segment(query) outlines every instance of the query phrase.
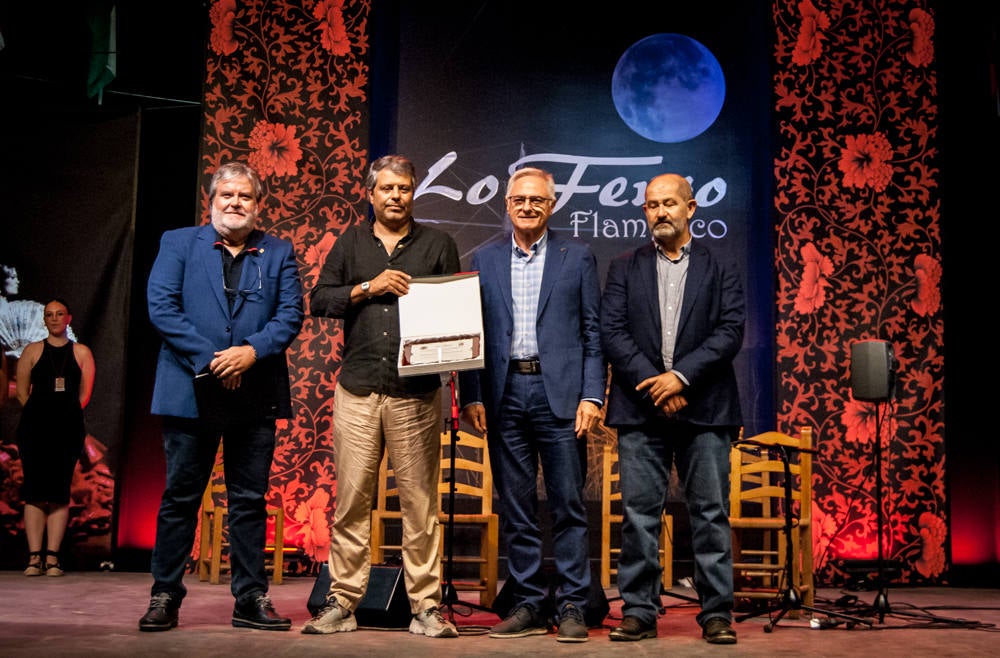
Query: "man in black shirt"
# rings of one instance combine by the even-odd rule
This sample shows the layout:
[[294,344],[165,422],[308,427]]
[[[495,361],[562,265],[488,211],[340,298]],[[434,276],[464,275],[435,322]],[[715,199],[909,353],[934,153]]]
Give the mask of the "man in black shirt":
[[414,165],[401,155],[387,155],[373,162],[365,182],[375,221],[351,227],[334,243],[309,299],[312,315],[344,319],[344,354],[335,394],[333,435],[338,482],[329,560],[331,585],[325,606],[303,628],[302,633],[322,634],[357,630],[354,612],[365,593],[371,568],[369,545],[372,499],[383,451],[388,451],[399,487],[403,526],[403,568],[413,618],[408,631],[432,637],[458,637],[457,628],[440,613],[441,591],[437,486],[440,466],[441,378],[439,374],[400,377],[397,368],[400,338],[398,297],[407,294],[411,277],[450,274],[460,270],[457,246],[450,234],[413,221],[412,209],[416,180]]

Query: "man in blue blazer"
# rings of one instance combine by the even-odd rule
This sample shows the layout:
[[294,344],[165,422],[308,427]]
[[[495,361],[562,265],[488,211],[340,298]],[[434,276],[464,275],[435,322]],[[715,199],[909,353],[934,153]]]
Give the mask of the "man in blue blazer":
[[228,498],[232,594],[236,599],[231,625],[268,630],[289,630],[290,619],[279,617],[270,602],[264,560],[267,491],[275,443],[275,419],[291,417],[290,392],[285,351],[301,329],[303,317],[302,291],[293,245],[255,229],[264,188],[256,172],[244,163],[221,164],[210,183],[211,224],[165,232],[147,286],[149,317],[162,338],[156,373],[151,413],[161,415],[166,467],[166,484],[159,509],[151,569],[154,580],[149,608],[138,624],[141,631],[165,631],[177,626],[179,606],[187,591],[182,581],[194,539],[201,496],[210,477],[221,436]]
[[472,269],[479,271],[485,332],[484,370],[460,373],[460,390],[464,417],[478,432],[487,432],[492,468],[501,506],[501,531],[507,548],[509,575],[506,587],[512,587],[513,603],[509,616],[491,629],[491,638],[509,638],[548,633],[548,582],[542,570],[542,532],[537,516],[537,471],[540,457],[553,525],[553,542],[557,578],[555,613],[558,623],[558,642],[586,642],[587,628],[584,620],[590,585],[587,516],[583,496],[588,432],[598,420],[605,393],[605,366],[600,347],[599,317],[600,287],[595,256],[586,242],[561,238],[547,226],[556,199],[553,176],[541,169],[525,168],[515,172],[508,183],[506,201],[513,228],[511,239],[485,246],[473,256]]
[[663,174],[652,179],[646,187],[644,210],[653,240],[611,261],[602,299],[601,335],[603,348],[612,369],[606,424],[618,430],[620,478],[623,505],[622,548],[618,565],[618,585],[623,601],[623,622],[608,634],[612,641],[633,641],[656,636],[656,623],[661,591],[658,552],[661,511],[666,499],[671,463],[676,462],[690,516],[695,567],[695,585],[702,608],[697,617],[708,643],[735,644],[736,635],[731,626],[733,602],[732,552],[728,510],[730,448],[742,423],[740,400],[732,362],[742,346],[746,310],[740,273],[704,245],[693,241],[688,224],[697,206],[688,180],[676,174]]

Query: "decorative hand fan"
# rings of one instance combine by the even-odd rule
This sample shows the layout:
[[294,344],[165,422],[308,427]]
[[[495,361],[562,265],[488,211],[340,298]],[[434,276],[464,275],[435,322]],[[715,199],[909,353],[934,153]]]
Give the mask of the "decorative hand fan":
[[[19,358],[25,346],[32,342],[43,340],[49,335],[44,322],[44,305],[38,302],[29,300],[17,300],[10,302],[0,299],[0,342],[6,355]],[[75,342],[76,338],[71,328],[67,326],[67,337]]]

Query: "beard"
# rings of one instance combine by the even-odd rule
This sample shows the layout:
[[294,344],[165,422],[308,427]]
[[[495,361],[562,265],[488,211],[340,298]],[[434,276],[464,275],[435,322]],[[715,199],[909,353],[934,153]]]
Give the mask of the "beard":
[[253,229],[256,223],[257,214],[254,212],[235,213],[222,211],[212,208],[212,225],[222,238],[239,240],[246,237]]
[[669,221],[665,221],[657,224],[652,228],[653,238],[660,240],[669,240],[678,236],[681,232]]

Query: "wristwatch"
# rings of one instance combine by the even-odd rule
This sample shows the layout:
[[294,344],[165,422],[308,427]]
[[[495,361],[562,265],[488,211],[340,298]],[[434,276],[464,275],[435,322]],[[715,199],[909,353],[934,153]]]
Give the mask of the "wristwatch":
[[362,291],[366,296],[370,294],[371,281],[365,281],[360,284],[360,286]]

